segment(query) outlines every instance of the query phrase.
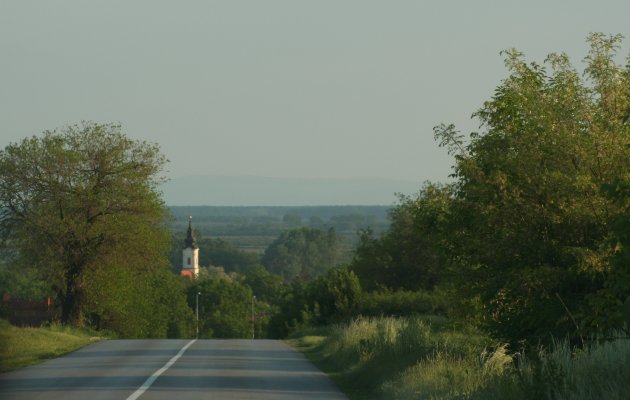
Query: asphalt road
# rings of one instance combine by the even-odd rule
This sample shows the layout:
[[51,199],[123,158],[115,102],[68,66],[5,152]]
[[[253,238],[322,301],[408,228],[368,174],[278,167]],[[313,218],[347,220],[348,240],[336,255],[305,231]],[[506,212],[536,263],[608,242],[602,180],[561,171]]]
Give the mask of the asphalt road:
[[199,340],[192,342],[188,340],[110,340],[93,344],[63,357],[47,361],[41,364],[6,373],[0,374],[0,399],[77,399],[86,400],[109,399],[139,399],[143,400],[168,399],[182,400],[193,399],[259,399],[263,400],[308,399],[347,399],[336,387],[328,377],[316,368],[301,355],[280,341],[262,340]]

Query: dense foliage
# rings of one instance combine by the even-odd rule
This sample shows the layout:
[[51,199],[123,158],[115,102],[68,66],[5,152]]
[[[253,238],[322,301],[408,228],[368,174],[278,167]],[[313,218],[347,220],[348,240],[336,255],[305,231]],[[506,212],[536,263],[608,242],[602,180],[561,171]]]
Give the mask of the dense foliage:
[[14,255],[13,268],[27,268],[35,270],[40,279],[47,283],[61,309],[61,321],[78,325],[90,321],[102,327],[115,329],[128,336],[165,336],[171,331],[186,330],[185,326],[174,327],[191,313],[182,307],[184,297],[173,277],[167,275],[168,230],[164,223],[167,212],[156,187],[161,181],[159,174],[165,161],[156,145],[131,140],[122,133],[119,126],[85,123],[78,126],[70,126],[60,131],[47,131],[42,136],[27,138],[0,151],[0,224],[3,243]]
[[[630,65],[624,68],[616,65],[614,59],[621,37],[590,36],[591,49],[586,59],[585,80],[573,69],[564,55],[550,55],[547,60],[551,72],[536,63],[526,64],[519,52],[508,51],[506,63],[511,75],[496,89],[494,96],[476,114],[486,132],[472,134],[469,144],[457,151],[455,168],[456,188],[454,211],[457,230],[452,232],[451,262],[467,277],[470,289],[483,300],[486,325],[498,336],[511,339],[524,338],[538,339],[550,334],[580,336],[598,331],[598,325],[586,326],[586,320],[591,311],[586,298],[601,289],[611,272],[610,256],[613,250],[607,244],[608,227],[623,211],[602,192],[602,186],[618,179],[626,179],[630,171],[630,122]],[[459,147],[459,142],[448,128],[435,130],[438,136]]]
[[389,230],[379,237],[375,237],[370,230],[363,231],[350,268],[357,274],[364,288],[371,291],[379,289],[396,290],[432,290],[435,286],[448,272],[444,270],[446,263],[442,254],[439,250],[442,243],[440,233],[446,229],[445,224],[449,213],[452,200],[452,187],[426,184],[416,197],[401,196],[399,205],[390,211],[391,225]]
[[233,279],[216,277],[200,281],[189,288],[188,293],[189,304],[196,307],[197,293],[199,305],[199,337],[210,338],[216,337],[223,338],[242,338],[251,337],[252,327],[252,314],[253,294],[250,288]]
[[380,239],[364,235],[351,267],[367,289],[431,289],[437,286],[458,289],[457,296],[474,309],[485,327],[498,338],[512,342],[527,340],[533,343],[567,335],[582,342],[587,337],[628,329],[628,303],[627,242],[628,222],[627,184],[630,173],[630,65],[623,67],[614,62],[621,38],[594,34],[589,37],[591,49],[586,59],[587,66],[583,78],[569,63],[565,54],[551,54],[544,65],[525,62],[521,53],[512,50],[505,53],[509,75],[496,90],[494,95],[475,115],[480,121],[483,132],[471,132],[468,143],[452,124],[435,127],[436,138],[455,156],[454,183],[443,187],[428,184],[415,198],[404,198],[392,213],[392,227]]
[[299,228],[282,233],[267,249],[262,259],[263,265],[271,272],[281,276],[288,282],[297,280],[304,281],[320,276],[328,270],[341,262],[341,246],[340,239],[332,228],[327,231],[310,228]]

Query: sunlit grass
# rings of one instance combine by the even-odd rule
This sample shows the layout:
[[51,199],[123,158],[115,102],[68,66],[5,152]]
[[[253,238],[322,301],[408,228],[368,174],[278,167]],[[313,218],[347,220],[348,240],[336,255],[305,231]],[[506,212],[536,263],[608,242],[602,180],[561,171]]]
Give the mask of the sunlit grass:
[[330,375],[351,399],[480,399],[561,399],[626,399],[630,378],[630,341],[624,340],[593,345],[585,349],[575,349],[560,340],[552,349],[541,349],[533,354],[510,354],[507,348],[472,328],[457,327],[440,317],[417,317],[413,318],[359,318],[348,324],[297,333],[288,342],[305,353],[309,359]]
[[330,375],[351,399],[391,398],[392,391],[386,388],[388,382],[398,379],[401,372],[413,367],[419,360],[428,359],[438,351],[453,357],[467,357],[490,345],[491,341],[486,337],[471,329],[455,328],[446,318],[431,316],[424,317],[402,318],[385,317],[377,318],[359,318],[346,325],[333,326],[314,335],[312,331],[295,334],[288,342],[306,353],[308,358]]
[[10,325],[6,320],[0,320],[0,372],[3,372],[30,365],[71,352],[92,342],[99,340],[91,331],[57,325],[39,328],[21,328]]
[[583,349],[573,348],[563,341],[558,342],[549,350],[541,349],[535,354],[521,356],[509,369],[487,384],[472,399],[517,399],[545,398],[557,400],[585,400],[608,399],[616,400],[627,399],[630,382],[630,343],[626,338],[614,341],[590,345]]

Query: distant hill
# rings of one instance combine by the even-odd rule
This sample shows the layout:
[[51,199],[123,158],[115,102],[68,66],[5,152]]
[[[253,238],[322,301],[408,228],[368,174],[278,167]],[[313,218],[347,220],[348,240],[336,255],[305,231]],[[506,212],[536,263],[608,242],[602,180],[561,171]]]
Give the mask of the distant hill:
[[393,205],[397,201],[395,193],[411,194],[417,192],[421,186],[421,182],[383,179],[307,179],[289,178],[202,176],[186,176],[172,179],[161,187],[166,203],[170,206],[210,205],[215,206],[310,206],[333,205]]

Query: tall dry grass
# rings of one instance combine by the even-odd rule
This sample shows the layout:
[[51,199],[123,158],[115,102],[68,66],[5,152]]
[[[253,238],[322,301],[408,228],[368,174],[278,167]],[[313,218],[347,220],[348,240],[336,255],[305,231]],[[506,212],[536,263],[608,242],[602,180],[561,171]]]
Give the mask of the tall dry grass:
[[592,345],[584,349],[577,349],[560,340],[550,349],[541,349],[531,354],[511,354],[505,346],[495,342],[473,328],[457,326],[440,317],[424,317],[402,318],[381,317],[377,318],[359,318],[347,324],[334,326],[307,336],[296,335],[291,342],[311,348],[307,353],[312,360],[335,378],[342,389],[353,399],[484,399],[551,399],[555,400],[626,399],[630,397],[630,342],[622,340]]

